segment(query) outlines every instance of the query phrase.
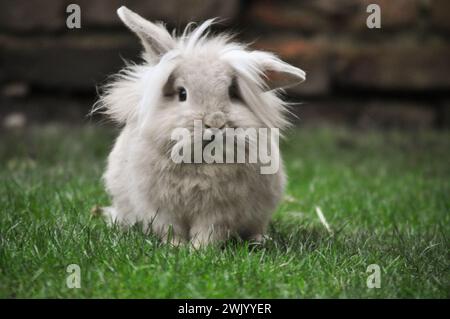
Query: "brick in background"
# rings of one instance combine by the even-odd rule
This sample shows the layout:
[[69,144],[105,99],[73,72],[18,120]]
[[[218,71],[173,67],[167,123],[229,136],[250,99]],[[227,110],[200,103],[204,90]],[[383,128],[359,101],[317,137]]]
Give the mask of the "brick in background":
[[0,37],[0,44],[3,48],[0,54],[1,81],[18,81],[27,83],[37,87],[71,90],[92,91],[97,84],[124,65],[121,56],[127,58],[133,58],[137,56],[139,49],[139,44],[133,36],[90,36],[42,37],[30,39]]
[[286,29],[290,29],[294,31],[313,31],[326,30],[332,26],[330,21],[327,16],[322,14],[313,8],[306,6],[302,3],[298,2],[295,4],[291,2],[259,1],[253,1],[247,11],[246,20],[253,24],[263,28],[273,30],[273,28]]
[[388,29],[399,29],[409,27],[417,23],[420,7],[420,1],[416,0],[347,0],[343,1],[321,0],[314,1],[253,1],[248,9],[248,18],[250,22],[267,29],[279,28],[284,30],[289,29],[293,31],[308,32],[323,32],[331,34],[338,32],[355,32],[368,31],[366,21],[369,14],[366,11],[368,4],[379,4],[382,14],[382,27]]
[[65,1],[59,0],[0,0],[0,28],[12,31],[17,31],[21,32],[26,31],[52,31],[57,29],[61,29],[65,27],[65,11],[66,5]]
[[120,6],[124,5],[149,20],[161,20],[169,25],[178,27],[192,21],[201,21],[218,16],[227,19],[229,23],[236,18],[239,12],[240,0],[229,0],[225,1],[217,0],[211,0],[207,1],[199,0],[185,0],[181,1],[173,0],[144,0],[80,0],[78,2],[82,8],[84,22],[87,27],[92,26],[100,26],[104,27],[113,26],[117,26],[122,24],[117,16],[116,11]]
[[430,18],[432,26],[442,30],[450,31],[450,1],[446,0],[432,0],[430,6]]
[[217,0],[204,1],[200,0],[186,0],[182,1],[172,0],[82,0],[75,1],[67,0],[0,0],[0,27],[10,31],[26,32],[66,30],[66,6],[72,3],[80,4],[81,12],[81,28],[112,27],[123,25],[115,12],[120,6],[125,5],[147,18],[153,20],[161,20],[173,26],[179,26],[191,21],[199,21],[218,16],[225,18],[230,22],[239,14],[239,0],[229,0],[225,1]]
[[350,44],[341,46],[337,51],[336,67],[334,81],[340,86],[351,88],[357,88],[391,90],[439,90],[450,89],[450,65],[448,57],[450,56],[450,46],[446,44],[433,42],[427,43],[411,43],[387,42],[381,44],[357,45]]
[[414,0],[359,0],[360,7],[344,22],[346,26],[344,29],[348,32],[355,31],[362,31],[367,32],[374,31],[367,28],[366,22],[369,15],[366,11],[368,4],[377,4],[380,6],[381,14],[381,32],[385,32],[392,29],[408,31],[407,28],[417,26],[420,10],[420,0]]

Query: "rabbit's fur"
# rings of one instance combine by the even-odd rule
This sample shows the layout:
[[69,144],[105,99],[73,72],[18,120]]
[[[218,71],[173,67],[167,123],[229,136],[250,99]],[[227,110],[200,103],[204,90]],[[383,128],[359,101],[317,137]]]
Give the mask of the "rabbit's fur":
[[[260,173],[259,164],[203,164],[174,163],[170,157],[171,131],[178,127],[184,127],[192,130],[194,120],[201,120],[212,127],[255,128],[284,128],[287,124],[285,117],[286,104],[278,97],[278,90],[270,90],[264,74],[269,71],[278,72],[304,81],[305,73],[267,52],[247,50],[245,46],[231,42],[227,35],[209,36],[207,30],[214,20],[208,20],[196,28],[189,25],[181,36],[172,35],[161,25],[150,22],[122,6],[118,11],[118,15],[128,27],[138,35],[144,46],[144,65],[127,65],[106,87],[96,107],[124,126],[109,156],[107,168],[104,177],[106,188],[112,199],[112,207],[103,209],[110,221],[125,225],[130,225],[139,222],[163,239],[175,243],[190,242],[196,247],[223,240],[235,234],[245,239],[261,240],[271,215],[282,197],[286,179],[282,167],[274,174],[265,175]],[[176,87],[186,87],[187,99],[183,102],[177,100]],[[230,88],[235,83],[240,97],[230,98]]]

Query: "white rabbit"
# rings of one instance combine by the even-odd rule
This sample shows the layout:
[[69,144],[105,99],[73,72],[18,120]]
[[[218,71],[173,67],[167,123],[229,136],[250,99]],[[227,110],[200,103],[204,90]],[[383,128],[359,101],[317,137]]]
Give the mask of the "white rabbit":
[[[286,104],[278,96],[279,89],[270,87],[266,75],[270,71],[292,76],[299,81],[305,80],[305,72],[282,61],[272,54],[261,51],[250,51],[245,46],[232,42],[227,35],[208,36],[208,29],[214,21],[209,20],[195,28],[189,25],[181,36],[171,35],[162,24],[151,23],[125,7],[120,7],[117,13],[126,26],[138,35],[145,49],[143,55],[145,62],[141,65],[129,65],[123,70],[107,85],[94,110],[101,110],[115,121],[124,126],[108,159],[108,165],[104,177],[106,188],[112,199],[112,206],[102,209],[109,220],[124,225],[131,225],[139,222],[163,239],[175,244],[191,242],[196,248],[234,236],[250,240],[262,240],[271,215],[282,197],[285,184],[285,176],[282,166],[275,174],[260,174],[260,163],[199,164],[193,163],[175,163],[170,156],[174,142],[171,138],[171,131],[182,126],[192,131],[194,120],[202,120],[206,128],[285,128],[288,123],[285,118]],[[271,147],[278,148],[278,144],[272,143]]]

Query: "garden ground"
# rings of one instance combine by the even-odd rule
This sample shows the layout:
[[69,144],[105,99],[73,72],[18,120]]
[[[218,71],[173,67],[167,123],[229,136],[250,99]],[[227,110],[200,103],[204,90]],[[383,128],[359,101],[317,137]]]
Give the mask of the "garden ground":
[[[186,247],[177,248],[168,246],[134,228],[127,231],[107,227],[104,222],[90,213],[92,207],[110,203],[100,180],[106,157],[117,132],[109,128],[90,125],[82,126],[47,125],[14,132],[1,132],[0,140],[0,298],[38,297],[211,298],[309,298],[350,297],[361,298],[450,297],[449,235],[450,231],[450,132],[418,131],[367,131],[334,127],[305,127],[291,131],[282,146],[289,182],[285,199],[275,214],[269,230],[270,238],[261,247],[234,241],[223,246],[194,251]],[[80,265],[81,289],[69,289],[66,284],[67,268],[71,264]],[[380,288],[368,289],[366,267],[376,263],[381,269]],[[316,206],[321,208],[333,232],[329,233],[316,215]]]

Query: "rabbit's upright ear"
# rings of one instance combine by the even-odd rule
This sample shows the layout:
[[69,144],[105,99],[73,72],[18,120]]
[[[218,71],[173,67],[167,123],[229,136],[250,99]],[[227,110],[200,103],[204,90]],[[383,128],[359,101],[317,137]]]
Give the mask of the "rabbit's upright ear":
[[165,27],[161,24],[156,24],[149,21],[125,7],[126,6],[121,6],[117,11],[118,16],[129,29],[138,35],[147,53],[153,58],[158,58],[175,47],[175,41]]

